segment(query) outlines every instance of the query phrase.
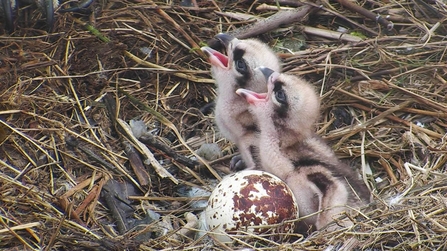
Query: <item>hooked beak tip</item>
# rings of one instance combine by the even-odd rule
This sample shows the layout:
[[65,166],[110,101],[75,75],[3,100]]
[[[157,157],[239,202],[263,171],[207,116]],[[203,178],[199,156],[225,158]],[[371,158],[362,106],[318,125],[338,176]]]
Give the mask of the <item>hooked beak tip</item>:
[[219,40],[222,45],[224,45],[225,48],[227,48],[230,43],[234,38],[235,40],[235,37],[229,34],[225,33],[220,33],[216,35],[215,38]]
[[275,71],[271,69],[263,66],[261,66],[257,68],[262,72],[266,79],[268,79],[274,72]]

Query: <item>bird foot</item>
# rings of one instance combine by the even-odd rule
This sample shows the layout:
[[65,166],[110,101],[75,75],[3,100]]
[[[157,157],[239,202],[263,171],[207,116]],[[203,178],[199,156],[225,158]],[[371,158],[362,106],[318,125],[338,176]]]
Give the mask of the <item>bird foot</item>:
[[243,160],[241,155],[237,155],[233,157],[232,158],[230,162],[230,169],[233,171],[238,171],[246,169],[247,167],[244,161]]

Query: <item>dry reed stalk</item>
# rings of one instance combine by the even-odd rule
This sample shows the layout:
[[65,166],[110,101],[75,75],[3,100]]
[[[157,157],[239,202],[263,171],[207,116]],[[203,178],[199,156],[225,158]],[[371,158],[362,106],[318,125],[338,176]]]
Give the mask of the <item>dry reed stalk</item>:
[[[89,14],[58,13],[52,34],[42,30],[41,13],[32,5],[18,9],[15,32],[8,36],[0,27],[0,209],[0,250],[57,250],[161,250],[181,248],[185,250],[232,250],[236,247],[257,250],[322,250],[344,245],[378,250],[395,249],[445,250],[446,244],[447,144],[445,140],[447,124],[447,83],[445,6],[437,2],[355,2],[362,8],[382,16],[389,15],[394,24],[394,31],[386,31],[372,21],[335,3],[325,1],[322,7],[311,3],[298,10],[296,1],[262,1],[271,6],[261,12],[255,9],[262,3],[201,1],[190,7],[153,1],[126,2],[113,0],[106,5],[94,1]],[[222,138],[213,125],[213,114],[202,108],[215,98],[208,62],[198,47],[220,32],[237,32],[246,29],[251,21],[235,20],[220,13],[241,14],[236,16],[257,16],[261,20],[276,19],[277,5],[294,8],[301,18],[301,24],[284,24],[288,27],[265,26],[260,38],[274,46],[283,61],[283,71],[302,76],[312,82],[321,94],[322,108],[318,131],[342,158],[350,163],[373,189],[374,202],[347,216],[354,225],[334,232],[323,231],[307,236],[294,235],[289,239],[284,236],[263,236],[243,235],[235,238],[236,245],[212,242],[208,234],[198,239],[191,237],[192,221],[184,213],[198,214],[201,208],[191,208],[192,203],[207,196],[192,198],[181,193],[185,187],[211,190],[210,185],[228,172],[228,162],[235,153],[234,145]],[[110,209],[101,197],[108,180],[121,181],[138,191],[129,195],[131,214],[123,216],[123,222],[147,220],[152,213],[161,215],[122,234],[115,228]],[[127,133],[116,133],[131,119],[142,119],[162,149],[149,145],[150,152]],[[195,152],[204,142],[218,144],[224,154],[222,158],[208,162],[196,156]],[[158,170],[130,161],[120,138],[124,134],[141,152],[135,151],[133,157],[149,158]],[[349,43],[323,36],[340,28],[346,28],[347,35],[361,42]],[[108,93],[119,101],[111,120],[103,102]],[[303,42],[303,50],[293,50],[287,40]],[[303,26],[321,29],[324,33],[303,33]]]

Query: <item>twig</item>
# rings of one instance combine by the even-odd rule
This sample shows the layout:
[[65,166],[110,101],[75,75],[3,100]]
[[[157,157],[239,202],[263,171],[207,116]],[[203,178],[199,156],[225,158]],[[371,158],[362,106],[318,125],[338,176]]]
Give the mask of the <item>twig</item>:
[[109,170],[114,171],[116,170],[115,166],[112,165],[102,158],[95,153],[91,150],[79,144],[78,140],[74,137],[72,136],[68,136],[67,138],[66,136],[66,141],[67,145],[72,146],[70,147],[76,148],[87,154],[88,157],[97,162],[101,164],[101,165],[105,167]]
[[63,196],[61,197],[55,199],[57,200],[55,200],[57,204],[64,212],[67,216],[67,218],[72,219],[82,226],[86,226],[86,223],[83,222],[80,217],[78,213],[74,210],[73,209],[73,204],[70,203],[68,198]]
[[366,130],[367,127],[376,125],[378,123],[383,119],[390,115],[391,114],[404,108],[410,105],[410,104],[414,102],[411,100],[407,100],[396,106],[390,108],[385,111],[381,112],[376,116],[371,119],[370,119],[365,122],[355,126],[351,129],[349,133],[344,136],[343,137],[343,138],[339,140],[336,146],[337,149],[345,140],[346,140],[353,135],[359,132],[359,131]]
[[125,198],[120,198],[120,197],[119,193],[115,190],[116,186],[118,186],[113,184],[118,182],[113,180],[109,180],[103,188],[102,192],[102,196],[104,199],[107,205],[109,210],[110,210],[119,233],[122,234],[126,231],[128,230],[128,226],[124,210],[119,206],[119,203],[118,198],[122,200]]
[[[397,68],[388,69],[375,72],[373,72],[367,75],[371,78],[376,77],[376,78],[381,76],[384,75],[393,74],[391,73],[399,72],[401,69],[401,67],[395,67]],[[367,79],[364,75],[359,75],[351,78],[351,81],[354,82]]]
[[396,184],[398,181],[391,167],[391,166],[387,160],[386,161],[384,157],[378,159],[378,163],[382,166],[390,178],[391,180],[391,184]]
[[[256,8],[257,11],[277,11],[278,9],[278,7],[276,6],[269,5],[265,3],[262,4],[257,7]],[[281,7],[281,10],[292,10],[295,8],[289,7]]]
[[258,16],[248,14],[244,13],[230,12],[225,12],[215,11],[215,13],[222,16],[229,17],[233,19],[244,21],[256,21],[261,19],[263,19]]
[[347,0],[337,0],[341,5],[350,10],[358,13],[376,22],[381,24],[387,28],[387,30],[391,30],[394,28],[394,24],[391,22],[382,17],[380,14],[376,14],[358,5],[351,1]]
[[[144,166],[139,156],[136,152],[132,145],[129,143],[125,137],[120,137],[120,140],[129,159],[130,165],[138,179],[139,183],[142,187],[147,188],[150,184],[150,176],[145,170]],[[116,103],[114,99],[109,95],[104,96],[104,102],[106,106],[107,110],[107,114],[112,124],[114,130],[119,133],[119,135],[126,134],[125,130],[117,120],[118,115],[118,111],[116,107]]]
[[170,157],[175,161],[176,161],[191,168],[193,168],[199,165],[199,163],[198,162],[179,154],[174,150],[170,147],[165,144],[149,133],[145,134],[144,134],[138,139],[143,143],[149,145],[154,148],[163,152]]
[[348,34],[330,30],[322,29],[306,26],[304,26],[303,29],[304,32],[310,34],[319,36],[331,39],[342,40],[349,42],[359,42],[363,40],[359,37]]
[[[311,6],[328,13],[346,21],[359,28],[365,31],[371,35],[373,36],[377,36],[378,34],[377,32],[348,18],[335,11],[323,6],[323,5],[309,1],[305,2],[289,0],[275,0],[273,1],[268,1],[273,3],[277,2],[281,5],[296,6],[300,6],[307,5]],[[274,7],[265,6],[265,4],[261,4],[258,8],[263,9],[271,9]]]
[[[311,6],[304,6],[291,10],[280,10],[275,14],[269,17],[252,24],[244,26],[238,29],[234,30],[228,33],[238,38],[242,39],[255,36],[272,30],[282,25],[288,24],[299,21],[304,21],[312,10],[315,9]],[[207,43],[211,45],[218,42],[212,39],[212,40]]]
[[84,22],[77,18],[73,18],[73,20],[77,23],[82,25],[90,32],[103,42],[108,43],[111,41],[109,38],[104,35],[97,29],[93,26],[88,23]]
[[[412,128],[412,130],[419,131],[424,133],[432,137],[438,138],[439,139],[443,137],[444,135],[437,133],[422,127],[416,125],[406,120],[396,117],[397,116],[388,115],[386,118],[403,124],[407,126]],[[376,113],[374,114],[378,114],[381,112],[379,111],[362,105],[360,104],[354,103],[349,105],[366,111]],[[406,108],[402,109],[403,110]]]
[[[277,28],[281,25],[287,24],[298,21],[303,21],[307,16],[313,8],[310,6],[304,6],[291,10],[281,10],[269,17],[264,19],[260,19],[256,22],[239,28],[229,32],[228,33],[237,38],[242,39],[252,37],[272,30]],[[216,48],[220,48],[220,42],[217,38],[212,38],[206,42],[211,47]]]
[[137,63],[150,68],[154,68],[154,70],[158,70],[170,72],[174,72],[172,74],[178,77],[195,82],[202,83],[207,83],[214,84],[214,80],[210,79],[201,79],[196,77],[192,75],[190,75],[167,68],[147,61],[141,59],[131,53],[127,51],[123,52],[134,61]]
[[[163,124],[171,129],[176,135],[179,140],[199,161],[205,165],[210,172],[216,179],[221,180],[220,176],[208,163],[208,162],[198,155],[189,147],[174,124],[161,114],[153,109],[144,104],[140,101],[122,89],[118,87],[118,91],[128,97],[131,102],[137,105],[155,117],[159,121]],[[204,180],[195,173],[191,171],[188,167],[185,166],[184,169],[189,173],[194,176],[197,180],[203,184],[207,184]]]
[[150,164],[161,178],[169,178],[174,184],[178,184],[179,183],[177,179],[162,166],[161,165],[155,158],[151,151],[143,144],[132,134],[130,126],[127,123],[120,119],[117,120],[119,124],[121,129],[121,133],[124,133],[125,137],[129,138],[139,149],[144,155],[147,159],[149,161],[145,161],[146,164]]
[[135,149],[132,144],[125,140],[122,140],[121,144],[123,145],[124,149],[125,152],[128,157],[130,165],[132,168],[141,186],[146,188],[151,185],[151,180],[149,175],[146,171],[144,167],[143,163],[140,157]]
[[[184,29],[173,19],[163,10],[157,7],[156,12],[160,15],[171,24],[173,25],[176,30],[180,32],[185,39],[189,42],[192,48],[200,48],[200,47]],[[197,53],[203,58],[207,58],[207,57],[204,52],[203,52],[200,50],[190,50]],[[150,0],[149,2],[155,5],[156,5],[154,2]]]
[[447,113],[447,106],[437,102],[435,102],[423,96],[417,94],[405,88],[400,87],[388,81],[384,81],[390,86],[395,89],[399,89],[398,90],[411,96],[423,103],[429,106],[435,108],[433,109],[444,111],[442,112]]

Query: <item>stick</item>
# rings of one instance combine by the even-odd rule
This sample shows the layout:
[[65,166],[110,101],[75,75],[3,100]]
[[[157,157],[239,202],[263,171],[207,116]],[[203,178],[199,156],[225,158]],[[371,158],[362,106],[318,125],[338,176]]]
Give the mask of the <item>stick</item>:
[[[258,21],[255,23],[241,27],[228,33],[238,39],[243,39],[255,36],[272,30],[277,28],[281,25],[288,24],[299,21],[305,20],[312,10],[317,10],[311,6],[306,5],[292,10],[281,10],[269,17]],[[208,41],[208,45],[216,49],[220,43],[216,38],[213,38]]]
[[395,25],[391,22],[387,20],[378,14],[376,14],[352,2],[348,0],[337,0],[341,5],[350,10],[358,13],[376,22],[381,24],[387,28],[387,30],[392,30],[394,26]]

